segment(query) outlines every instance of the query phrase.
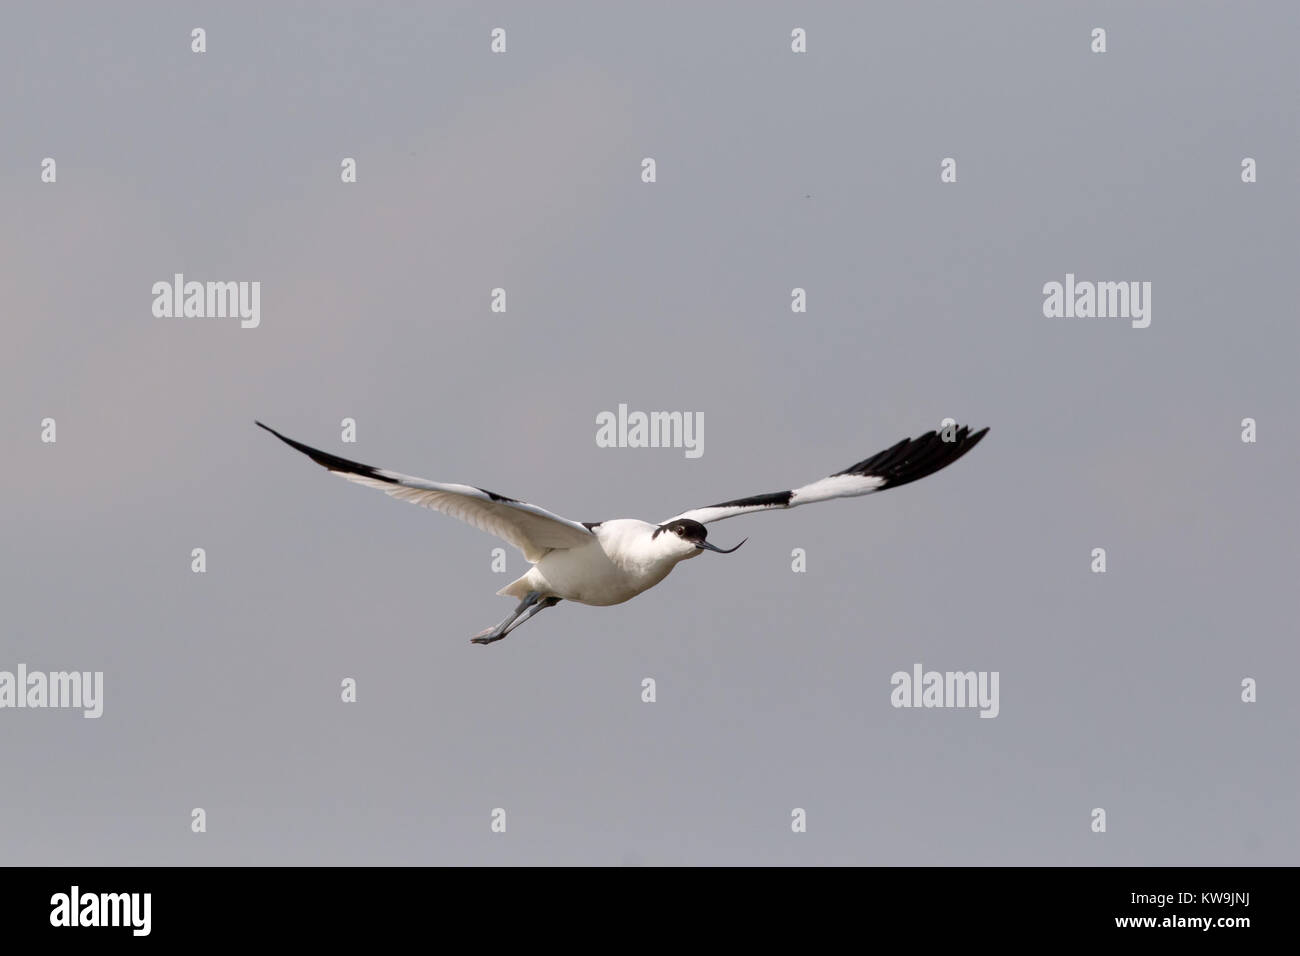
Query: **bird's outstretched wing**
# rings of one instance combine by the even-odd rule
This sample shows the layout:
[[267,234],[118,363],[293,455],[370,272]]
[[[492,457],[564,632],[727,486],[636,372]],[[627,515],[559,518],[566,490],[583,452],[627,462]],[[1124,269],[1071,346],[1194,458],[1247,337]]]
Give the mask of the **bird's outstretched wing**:
[[396,498],[418,504],[447,514],[503,539],[520,550],[528,561],[537,562],[548,550],[572,548],[591,542],[593,534],[585,525],[559,516],[537,506],[472,486],[434,482],[361,464],[305,445],[287,437],[257,421],[261,427],[331,471],[359,484],[379,489]]
[[706,523],[751,513],[796,507],[800,505],[844,497],[858,496],[906,484],[934,473],[960,458],[983,438],[989,428],[972,433],[969,427],[963,426],[950,433],[948,441],[943,433],[932,431],[914,439],[906,439],[842,471],[799,488],[749,497],[691,510],[665,520],[663,525],[680,518]]

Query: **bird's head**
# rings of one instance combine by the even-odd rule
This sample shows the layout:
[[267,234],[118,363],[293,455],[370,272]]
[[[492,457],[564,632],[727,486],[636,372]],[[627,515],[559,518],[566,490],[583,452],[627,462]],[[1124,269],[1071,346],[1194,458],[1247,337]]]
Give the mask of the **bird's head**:
[[696,556],[702,551],[707,550],[725,554],[732,553],[745,543],[745,539],[731,549],[721,549],[707,541],[707,530],[704,525],[691,519],[678,519],[656,527],[651,538],[661,542],[666,549],[680,560]]

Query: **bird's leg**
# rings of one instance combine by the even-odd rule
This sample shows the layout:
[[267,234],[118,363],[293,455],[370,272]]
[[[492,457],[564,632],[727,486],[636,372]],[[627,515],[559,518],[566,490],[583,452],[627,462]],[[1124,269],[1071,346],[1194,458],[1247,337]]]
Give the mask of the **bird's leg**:
[[529,591],[514,610],[504,620],[494,627],[486,629],[471,639],[471,643],[484,644],[489,644],[503,638],[517,618],[536,604],[541,596],[539,591]]
[[506,636],[515,629],[520,626],[540,611],[553,606],[559,603],[561,599],[557,597],[552,596],[543,599],[531,607],[517,620],[507,626],[501,636]]

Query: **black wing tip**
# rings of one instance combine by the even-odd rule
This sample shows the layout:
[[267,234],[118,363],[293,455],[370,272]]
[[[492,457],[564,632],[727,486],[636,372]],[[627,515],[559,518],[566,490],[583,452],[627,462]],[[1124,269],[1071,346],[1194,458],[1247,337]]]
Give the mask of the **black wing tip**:
[[956,461],[982,440],[989,430],[987,426],[973,433],[969,426],[959,426],[951,440],[944,439],[942,431],[933,430],[913,439],[907,439],[839,473],[884,478],[879,490],[901,486],[931,475]]
[[266,430],[291,447],[307,456],[330,471],[357,475],[394,484],[400,483],[384,474],[374,467],[347,459],[306,445],[288,437],[259,421],[254,423]]

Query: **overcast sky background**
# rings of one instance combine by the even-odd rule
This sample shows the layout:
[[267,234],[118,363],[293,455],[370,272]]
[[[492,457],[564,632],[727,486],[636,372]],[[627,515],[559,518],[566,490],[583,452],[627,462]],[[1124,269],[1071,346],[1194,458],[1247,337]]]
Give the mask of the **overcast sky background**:
[[[1300,11],[1288,4],[459,4],[415,8],[245,4],[28,5],[6,11],[0,35],[0,294],[5,304],[0,369],[1,669],[105,671],[104,713],[0,710],[0,862],[22,864],[1296,864],[1300,847],[1296,628],[1296,243]],[[467,641],[513,606],[494,591],[527,568],[511,549],[506,576],[490,571],[495,540],[459,522],[339,481],[253,426],[256,417],[303,441],[379,466],[522,497],[577,520],[644,518],[817,479],[948,417],[993,429],[977,450],[941,474],[887,494],[712,525],[711,541],[751,541],[733,556],[701,555],[648,594],[613,609],[562,604],[489,649]],[[890,707],[890,674],[913,666],[1000,672],[1000,715]],[[261,281],[262,323],[154,318],[150,286],[178,271],[193,279]],[[1152,282],[1152,322],[1043,318],[1041,287],[1065,277]],[[618,407],[704,413],[704,451],[597,448],[595,416]],[[508,54],[488,52],[492,27],[508,29]],[[339,183],[342,157],[357,158],[359,183]],[[939,184],[939,161],[957,158],[958,183]],[[1109,53],[1089,52],[1092,27],[1107,28]],[[792,287],[808,289],[808,314],[790,313]],[[808,30],[808,54],[789,52],[792,27]],[[1240,182],[1242,157],[1258,160],[1259,183]],[[358,444],[339,442],[342,418],[357,419]],[[207,54],[190,53],[192,27],[207,28]],[[1108,573],[1090,573],[1092,548],[1108,549]],[[1259,680],[1258,703],[1240,702],[1242,678]],[[58,184],[38,180],[44,156],[57,159]],[[495,286],[508,289],[508,313],[488,311]],[[508,810],[507,834],[489,832],[492,808]],[[640,182],[642,157],[658,160],[658,183]],[[208,833],[190,833],[191,808],[207,810]],[[807,809],[808,833],[791,833],[791,808]],[[1245,416],[1258,419],[1258,444],[1240,442]],[[340,702],[342,678],[358,680],[358,703]],[[1092,807],[1106,808],[1108,833],[1090,832]],[[207,574],[190,572],[193,547],[207,549]],[[40,443],[45,416],[57,419],[58,443]],[[791,573],[791,549],[807,550],[807,573]],[[657,680],[658,702],[641,703],[642,678]]]

